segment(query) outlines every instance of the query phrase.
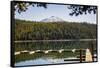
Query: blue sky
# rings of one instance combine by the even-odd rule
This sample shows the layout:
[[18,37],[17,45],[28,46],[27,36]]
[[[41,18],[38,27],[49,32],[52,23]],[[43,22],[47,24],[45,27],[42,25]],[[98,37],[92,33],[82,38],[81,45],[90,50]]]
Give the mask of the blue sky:
[[96,14],[91,14],[83,15],[75,16],[71,16],[68,14],[72,11],[67,8],[69,6],[67,5],[60,5],[48,4],[47,7],[47,9],[46,9],[42,7],[35,7],[29,6],[28,10],[26,12],[22,12],[20,15],[18,12],[15,12],[15,18],[17,19],[21,19],[35,21],[39,21],[43,19],[48,18],[52,16],[55,16],[60,18],[66,21],[75,22],[87,22],[96,24]]

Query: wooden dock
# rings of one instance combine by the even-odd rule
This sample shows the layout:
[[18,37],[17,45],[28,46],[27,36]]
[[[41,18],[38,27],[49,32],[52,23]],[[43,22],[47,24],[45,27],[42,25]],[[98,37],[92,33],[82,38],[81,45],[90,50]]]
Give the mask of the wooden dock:
[[[14,56],[15,55],[19,55],[25,53],[27,53],[31,55],[32,54],[42,52],[45,54],[48,54],[50,52],[56,52],[61,53],[65,51],[71,52],[75,53],[74,52],[78,51],[79,53],[79,55],[77,55],[76,59],[66,59],[63,61],[79,61],[81,63],[85,61],[86,62],[90,62],[94,61],[94,58],[97,58],[97,55],[95,55],[92,53],[91,53],[89,49],[65,49],[55,50],[49,49],[51,50],[38,50],[30,51],[26,50],[15,52]],[[85,51],[85,55],[82,54],[83,51]],[[92,50],[92,52],[93,52],[93,51]]]

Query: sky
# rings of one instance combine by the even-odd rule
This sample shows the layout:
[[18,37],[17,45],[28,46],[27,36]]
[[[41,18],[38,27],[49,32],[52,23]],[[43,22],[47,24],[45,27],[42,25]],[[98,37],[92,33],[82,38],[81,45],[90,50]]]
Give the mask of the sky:
[[43,19],[48,18],[52,16],[55,16],[60,18],[66,21],[73,22],[84,22],[96,24],[96,14],[86,14],[85,16],[85,14],[77,16],[70,16],[69,13],[71,13],[71,9],[70,11],[67,7],[69,6],[67,5],[59,5],[55,4],[57,5],[53,4],[47,4],[47,8],[41,7],[37,7],[29,6],[28,9],[28,11],[27,9],[24,13],[23,11],[20,15],[16,10],[15,13],[15,18],[17,19],[21,19],[33,21],[41,21]]

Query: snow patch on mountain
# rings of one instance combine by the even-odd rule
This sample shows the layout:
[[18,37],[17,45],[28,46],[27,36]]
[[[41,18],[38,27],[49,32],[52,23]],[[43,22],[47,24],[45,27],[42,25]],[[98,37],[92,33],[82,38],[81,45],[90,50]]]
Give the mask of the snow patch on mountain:
[[64,20],[60,18],[55,16],[50,16],[52,17],[46,18],[41,20],[41,22],[66,22]]

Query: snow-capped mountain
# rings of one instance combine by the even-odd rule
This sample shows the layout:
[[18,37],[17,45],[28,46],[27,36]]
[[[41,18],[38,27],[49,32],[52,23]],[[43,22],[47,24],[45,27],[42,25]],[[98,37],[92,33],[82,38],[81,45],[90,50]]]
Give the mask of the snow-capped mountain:
[[41,20],[41,22],[66,22],[64,20],[60,18],[55,16],[50,16],[52,17],[46,18]]

